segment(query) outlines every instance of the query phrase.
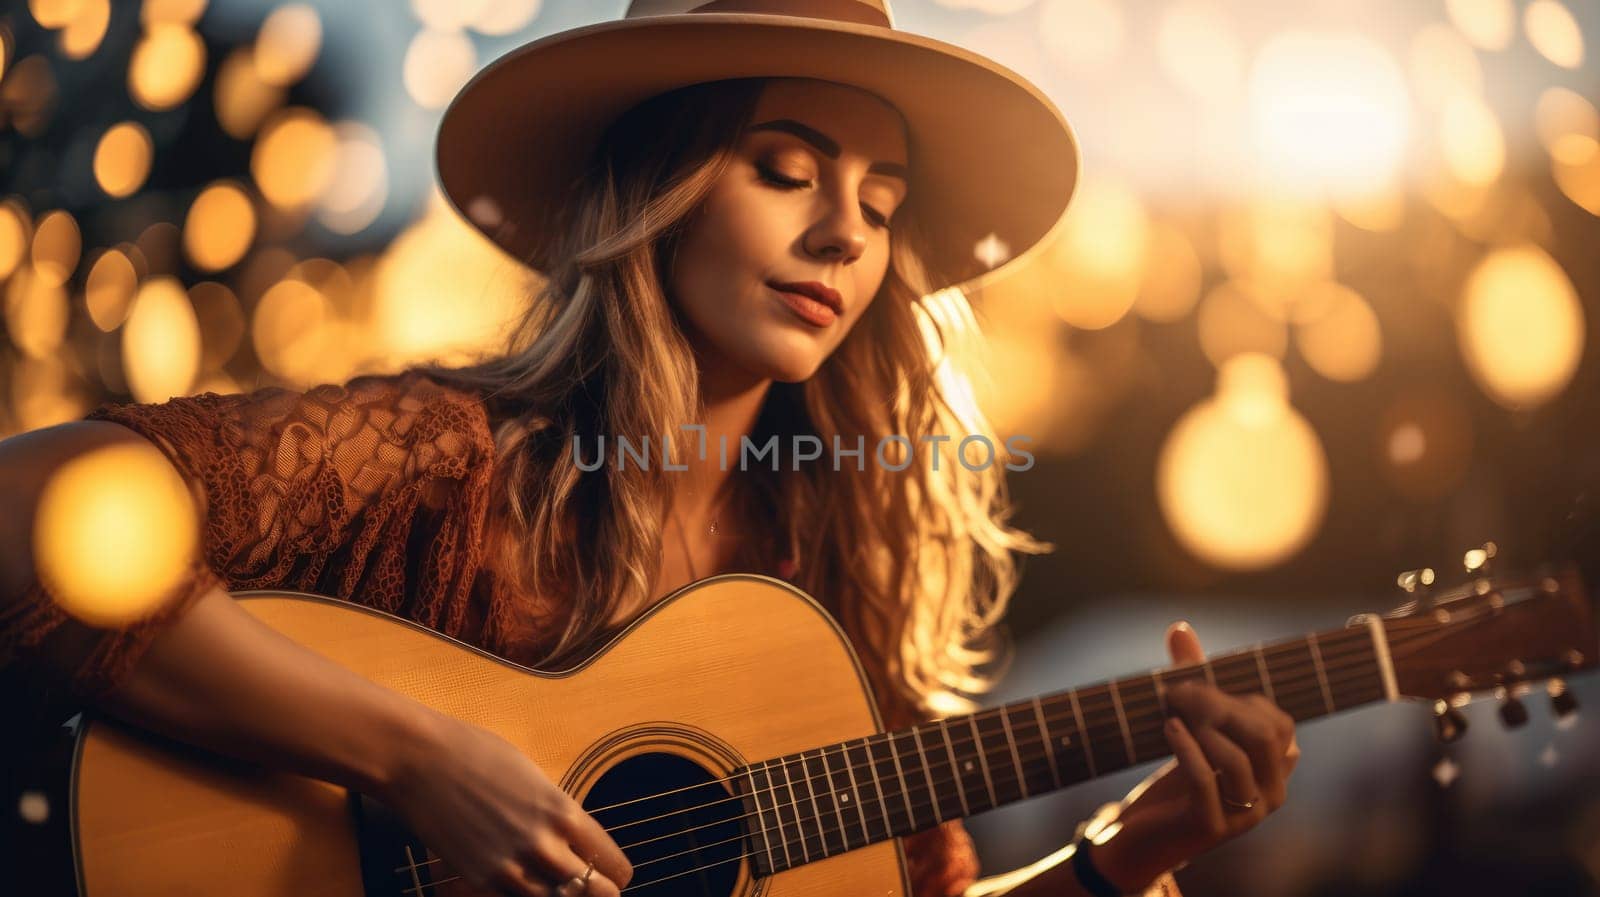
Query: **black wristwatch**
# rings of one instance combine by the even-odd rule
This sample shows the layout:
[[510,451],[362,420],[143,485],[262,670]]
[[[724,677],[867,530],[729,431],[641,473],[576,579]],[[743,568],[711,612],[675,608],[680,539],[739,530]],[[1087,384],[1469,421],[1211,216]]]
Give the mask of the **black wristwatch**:
[[1094,865],[1091,856],[1092,841],[1086,836],[1080,836],[1076,843],[1071,863],[1075,877],[1084,890],[1093,897],[1126,897],[1123,892],[1110,882]]

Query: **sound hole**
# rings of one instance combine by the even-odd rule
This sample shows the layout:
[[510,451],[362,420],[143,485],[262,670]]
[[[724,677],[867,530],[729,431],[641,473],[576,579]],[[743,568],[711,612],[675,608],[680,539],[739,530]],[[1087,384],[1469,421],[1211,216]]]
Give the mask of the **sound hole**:
[[584,800],[584,806],[611,835],[631,861],[635,872],[626,894],[644,897],[724,897],[732,893],[740,868],[739,860],[749,853],[744,816],[745,802],[731,793],[726,784],[693,761],[671,754],[645,754],[623,760],[600,777]]

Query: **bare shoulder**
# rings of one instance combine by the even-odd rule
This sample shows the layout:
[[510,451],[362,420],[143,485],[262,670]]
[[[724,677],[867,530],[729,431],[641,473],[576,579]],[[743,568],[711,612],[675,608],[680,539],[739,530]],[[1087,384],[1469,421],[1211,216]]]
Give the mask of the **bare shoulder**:
[[110,421],[94,420],[75,420],[18,434],[0,441],[0,487],[10,497],[29,490],[37,490],[52,471],[70,459],[99,448],[114,445],[151,445],[147,439],[130,428]]

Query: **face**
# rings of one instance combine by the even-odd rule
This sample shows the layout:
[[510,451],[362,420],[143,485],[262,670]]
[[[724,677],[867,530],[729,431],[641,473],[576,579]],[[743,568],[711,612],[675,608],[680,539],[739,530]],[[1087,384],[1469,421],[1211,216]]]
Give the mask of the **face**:
[[[825,81],[786,79],[768,83],[731,163],[686,227],[667,286],[667,293],[688,323],[688,335],[708,376],[744,374],[754,378],[794,382],[810,378],[862,317],[880,288],[888,268],[893,217],[907,196],[907,139],[902,119],[893,106],[865,91]],[[804,295],[808,283],[834,292],[819,302]]]

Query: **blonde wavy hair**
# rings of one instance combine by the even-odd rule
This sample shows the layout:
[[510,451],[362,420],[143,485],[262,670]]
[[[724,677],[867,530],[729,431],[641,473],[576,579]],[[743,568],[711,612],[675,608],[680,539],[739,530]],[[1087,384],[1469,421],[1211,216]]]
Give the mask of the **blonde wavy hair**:
[[[635,107],[609,129],[559,226],[557,259],[500,354],[466,367],[423,366],[430,377],[486,396],[498,451],[489,528],[491,560],[519,595],[538,596],[529,613],[486,621],[485,642],[540,645],[523,663],[558,669],[592,650],[620,609],[645,607],[662,556],[663,530],[676,483],[659,465],[608,465],[585,473],[571,457],[574,436],[593,446],[599,434],[680,434],[680,425],[701,422],[697,365],[664,288],[683,228],[733,158],[766,79],[740,79],[695,85],[655,97]],[[958,288],[929,294],[922,221],[913,192],[895,218],[889,269],[878,296],[835,353],[805,383],[773,383],[752,435],[756,444],[803,434],[851,447],[864,435],[869,454],[882,435],[903,434],[915,444],[913,462],[902,471],[813,464],[741,472],[731,485],[739,520],[772,521],[771,538],[744,540],[739,568],[770,571],[784,551],[799,563],[795,583],[820,601],[851,637],[890,725],[972,709],[971,697],[990,688],[1009,662],[1010,643],[1000,622],[1019,575],[1013,552],[1040,553],[1053,548],[1006,524],[1012,511],[1004,479],[1006,451],[973,400],[982,347],[973,311]],[[996,448],[995,462],[975,471],[958,462],[954,446],[967,434],[985,435]],[[950,442],[922,443],[923,434],[949,434]]]

